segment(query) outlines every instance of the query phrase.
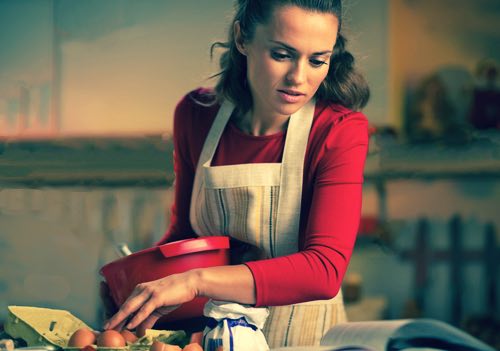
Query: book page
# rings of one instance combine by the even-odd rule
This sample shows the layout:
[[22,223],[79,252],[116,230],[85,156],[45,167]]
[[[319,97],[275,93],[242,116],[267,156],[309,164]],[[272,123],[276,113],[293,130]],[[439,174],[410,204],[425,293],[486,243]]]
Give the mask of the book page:
[[361,322],[352,322],[340,324],[333,327],[324,335],[321,341],[321,346],[334,346],[335,350],[351,346],[365,347],[374,351],[397,350],[408,350],[418,348],[422,350],[457,350],[484,351],[494,351],[494,349],[463,331],[444,322],[431,319],[404,319],[402,320],[385,320]]
[[387,342],[392,335],[402,326],[410,322],[412,320],[385,320],[383,321],[374,321],[352,322],[339,324],[331,328],[323,337],[321,341],[321,346],[333,346],[337,347],[344,346],[361,346],[366,347],[375,351],[382,351],[386,349]]

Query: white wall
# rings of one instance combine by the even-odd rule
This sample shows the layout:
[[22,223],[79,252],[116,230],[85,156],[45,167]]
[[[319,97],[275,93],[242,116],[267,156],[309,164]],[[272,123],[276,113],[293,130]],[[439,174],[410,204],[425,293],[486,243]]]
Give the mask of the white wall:
[[[214,83],[206,79],[217,70],[217,60],[210,62],[209,49],[212,42],[226,38],[226,31],[232,12],[232,0],[214,0],[204,3],[195,0],[179,1],[150,0],[125,2],[117,0],[98,1],[25,0],[0,2],[0,46],[4,54],[0,60],[0,126],[0,135],[12,135],[51,131],[66,134],[100,134],[165,132],[171,129],[173,111],[176,103],[186,92],[198,86],[208,86]],[[365,72],[372,87],[372,98],[365,112],[373,122],[381,125],[387,121],[387,37],[388,9],[387,0],[378,0],[367,3],[347,0],[345,8],[345,28],[360,68]],[[36,122],[26,127],[18,126],[16,120],[24,111],[19,105],[21,87],[27,87],[30,107],[26,113]]]

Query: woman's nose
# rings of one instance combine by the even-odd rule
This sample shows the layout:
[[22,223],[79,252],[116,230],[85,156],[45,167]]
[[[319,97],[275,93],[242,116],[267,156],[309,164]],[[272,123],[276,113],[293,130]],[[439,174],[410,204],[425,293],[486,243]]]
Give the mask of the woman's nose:
[[298,61],[293,64],[288,73],[286,79],[287,77],[287,82],[292,85],[296,85],[297,86],[305,82],[306,78],[306,67],[304,63],[300,61]]

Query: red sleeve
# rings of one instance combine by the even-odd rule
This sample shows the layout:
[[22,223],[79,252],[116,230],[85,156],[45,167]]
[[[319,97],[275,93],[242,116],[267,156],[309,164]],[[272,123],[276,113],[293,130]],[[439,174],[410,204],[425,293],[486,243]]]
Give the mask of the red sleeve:
[[361,209],[363,170],[368,147],[368,122],[362,114],[354,113],[341,120],[329,133],[318,161],[307,225],[303,250],[292,255],[247,263],[255,279],[257,306],[283,305],[308,301],[333,298],[338,292],[352,253],[359,225]]
[[192,102],[188,94],[177,104],[174,115],[173,132],[174,153],[173,157],[175,178],[174,183],[174,200],[171,207],[170,218],[170,225],[164,236],[155,245],[160,245],[169,242],[194,237],[196,236],[189,222],[189,210],[193,183],[194,181],[195,168],[191,159],[188,148],[189,136],[192,127],[193,109]]

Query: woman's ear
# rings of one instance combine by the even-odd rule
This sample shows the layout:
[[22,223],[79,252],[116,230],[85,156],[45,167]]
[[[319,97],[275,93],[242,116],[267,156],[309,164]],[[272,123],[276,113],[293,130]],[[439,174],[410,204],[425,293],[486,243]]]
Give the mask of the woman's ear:
[[245,56],[247,55],[247,54],[243,38],[241,31],[240,23],[239,21],[235,21],[233,28],[234,34],[234,39],[236,47],[241,54]]

